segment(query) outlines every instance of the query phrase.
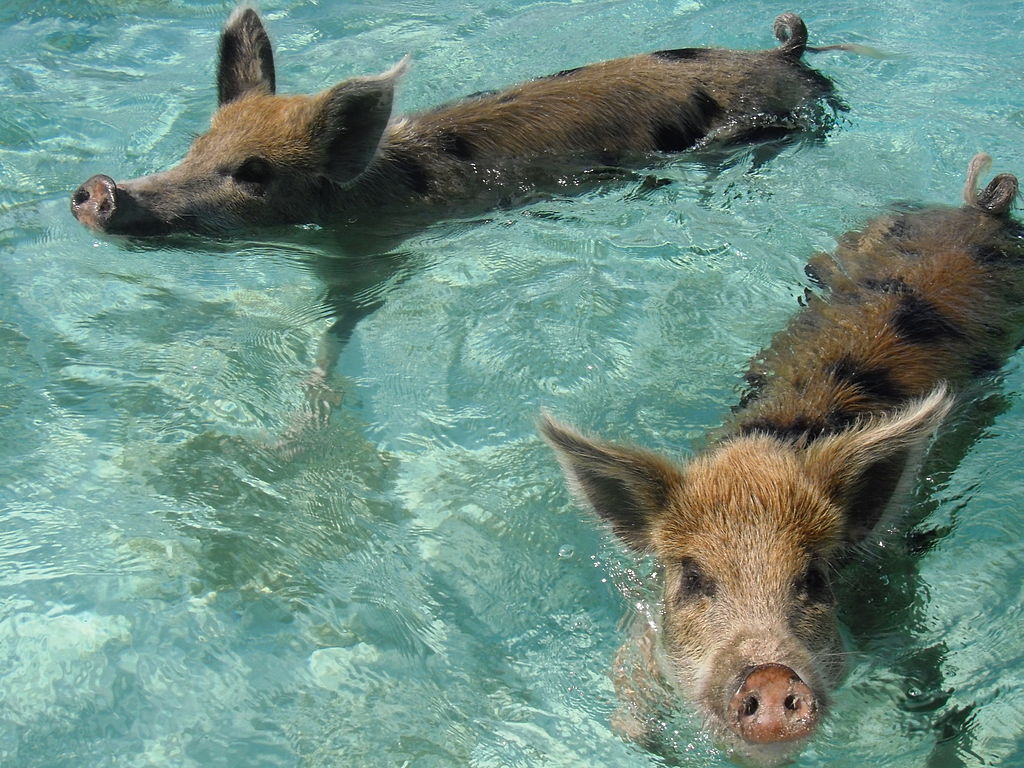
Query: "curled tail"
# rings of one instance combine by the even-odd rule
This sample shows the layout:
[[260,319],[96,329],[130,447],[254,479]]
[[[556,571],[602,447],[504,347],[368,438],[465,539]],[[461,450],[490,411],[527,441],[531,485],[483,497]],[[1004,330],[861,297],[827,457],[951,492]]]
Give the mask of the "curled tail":
[[780,44],[777,50],[783,55],[795,59],[799,59],[805,51],[818,52],[838,50],[881,59],[894,58],[893,55],[868,46],[853,43],[822,46],[807,46],[807,27],[799,15],[787,12],[776,17],[773,27],[773,31]]
[[1010,210],[1018,192],[1018,182],[1015,176],[1005,173],[996,175],[985,189],[979,193],[977,189],[978,177],[991,167],[991,157],[984,153],[978,153],[970,160],[963,196],[966,205],[997,215],[1004,215]]
[[776,17],[773,26],[774,35],[780,41],[779,52],[788,57],[801,58],[807,46],[807,29],[805,24],[799,16],[793,13],[783,13]]

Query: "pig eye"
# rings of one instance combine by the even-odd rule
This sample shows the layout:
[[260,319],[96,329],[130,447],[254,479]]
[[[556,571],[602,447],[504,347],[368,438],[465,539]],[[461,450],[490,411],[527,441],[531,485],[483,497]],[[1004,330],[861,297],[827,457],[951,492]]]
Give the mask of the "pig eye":
[[680,595],[683,600],[687,600],[713,596],[716,590],[714,582],[701,568],[694,560],[687,558],[682,561],[681,586]]
[[823,568],[817,564],[812,564],[796,583],[796,589],[798,593],[805,596],[812,602],[827,602],[831,597],[831,591],[827,576]]
[[262,185],[269,181],[272,174],[272,170],[270,164],[262,158],[254,156],[246,159],[232,174],[233,179],[238,183]]

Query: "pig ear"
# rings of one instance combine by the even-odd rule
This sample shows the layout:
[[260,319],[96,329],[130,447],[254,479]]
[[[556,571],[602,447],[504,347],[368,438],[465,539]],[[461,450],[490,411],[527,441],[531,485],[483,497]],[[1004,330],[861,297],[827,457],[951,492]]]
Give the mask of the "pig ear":
[[591,440],[544,414],[539,429],[555,452],[571,492],[610,526],[614,533],[633,549],[647,552],[651,547],[651,527],[655,519],[666,506],[672,489],[681,483],[680,471],[669,462],[646,452]]
[[324,160],[325,174],[337,183],[346,184],[358,176],[368,167],[376,152],[391,116],[396,84],[408,67],[410,56],[405,56],[395,67],[375,77],[355,78],[340,83],[324,95],[320,114],[314,120],[314,144],[319,144]]
[[850,539],[857,540],[869,533],[891,505],[900,503],[912,484],[931,435],[951,409],[954,399],[944,384],[940,384],[930,394],[889,416],[870,419],[855,427],[811,443],[804,452],[805,468],[846,512]]
[[218,74],[218,105],[221,106],[251,93],[270,95],[276,93],[275,72],[271,42],[256,11],[251,8],[240,7],[229,18],[221,35]]

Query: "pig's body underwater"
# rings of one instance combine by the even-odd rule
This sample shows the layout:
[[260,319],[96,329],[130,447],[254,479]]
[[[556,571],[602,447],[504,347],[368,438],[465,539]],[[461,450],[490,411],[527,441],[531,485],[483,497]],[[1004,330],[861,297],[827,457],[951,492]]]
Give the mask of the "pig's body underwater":
[[807,30],[799,16],[783,13],[774,24],[780,46],[760,52],[688,47],[596,63],[402,118],[392,119],[393,92],[406,62],[377,77],[353,78],[317,95],[278,95],[271,43],[255,10],[242,7],[229,19],[221,39],[218,79],[219,106],[207,133],[197,138],[181,164],[164,172],[119,183],[107,175],[92,176],[72,194],[71,211],[86,226],[105,233],[141,236],[189,231],[218,234],[248,231],[261,226],[312,223],[339,228],[361,222],[380,227],[384,218],[415,212],[428,219],[444,216],[465,204],[485,208],[525,198],[531,190],[554,189],[568,172],[641,163],[653,153],[673,153],[779,135],[808,127],[821,98],[832,97],[832,82],[800,61],[806,47]]
[[624,705],[617,724],[630,738],[647,739],[651,698],[667,688],[692,703],[724,745],[742,758],[767,765],[787,758],[813,734],[843,673],[830,576],[908,490],[930,436],[953,404],[954,394],[974,377],[997,369],[1024,338],[1024,234],[1009,212],[1018,190],[1014,176],[1000,174],[979,195],[975,180],[988,158],[980,154],[971,162],[962,208],[897,209],[842,237],[834,254],[814,257],[807,270],[828,297],[810,294],[806,306],[755,361],[748,374],[749,392],[708,447],[683,466],[643,451],[589,439],[549,418],[541,425],[576,496],[591,508],[633,549],[655,555],[663,572],[663,602],[657,622],[639,621],[620,658],[641,658],[615,680]]

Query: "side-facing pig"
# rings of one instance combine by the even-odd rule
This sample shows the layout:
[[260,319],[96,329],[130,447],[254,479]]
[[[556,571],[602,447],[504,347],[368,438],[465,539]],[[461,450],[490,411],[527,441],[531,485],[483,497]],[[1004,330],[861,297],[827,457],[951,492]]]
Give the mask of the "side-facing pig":
[[716,143],[743,141],[805,128],[819,99],[832,97],[832,82],[800,61],[808,40],[805,24],[794,14],[779,15],[773,28],[781,46],[765,51],[682,48],[592,64],[402,118],[391,117],[395,86],[407,67],[407,58],[382,75],[350,79],[316,95],[277,95],[271,42],[255,10],[241,7],[229,19],[221,37],[218,76],[218,105],[209,131],[196,139],[180,165],[160,173],[117,183],[108,175],[95,175],[73,192],[70,209],[81,223],[100,232],[138,236],[189,231],[224,235],[270,225],[313,223],[344,228],[363,222],[370,230],[384,225],[382,219],[416,211],[429,221],[467,204],[486,207],[515,201],[531,189],[551,187],[566,170],[642,162],[645,154],[683,152]]
[[615,684],[625,703],[617,723],[631,738],[646,739],[652,698],[659,690],[677,693],[694,705],[724,746],[745,759],[767,765],[784,759],[814,732],[843,673],[831,576],[913,482],[923,449],[954,401],[954,394],[973,377],[997,368],[1024,338],[1024,234],[1008,214],[1018,190],[1016,177],[1000,174],[979,195],[975,181],[989,158],[981,154],[971,161],[962,207],[895,210],[842,237],[834,254],[815,257],[808,269],[828,297],[810,294],[806,306],[757,358],[747,378],[751,388],[720,434],[685,465],[633,448],[592,440],[547,417],[540,428],[556,453],[571,489],[632,549],[655,555],[663,575],[663,600],[657,621],[639,619],[619,658],[640,657],[634,668],[621,670]]

